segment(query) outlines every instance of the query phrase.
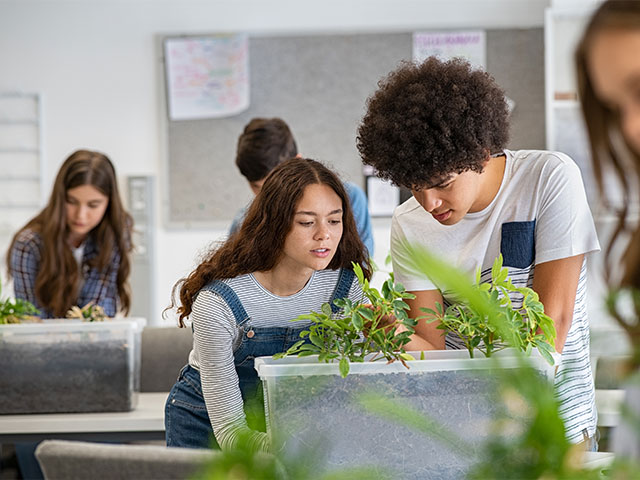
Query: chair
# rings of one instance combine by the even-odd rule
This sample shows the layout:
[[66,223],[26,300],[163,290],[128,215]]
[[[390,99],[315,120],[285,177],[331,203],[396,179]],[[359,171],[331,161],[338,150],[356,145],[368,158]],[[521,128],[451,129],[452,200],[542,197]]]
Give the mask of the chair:
[[190,328],[164,327],[144,327],[141,336],[141,359],[140,392],[168,392],[173,386],[181,369],[188,361],[188,356],[192,346],[192,334]]
[[168,448],[164,446],[148,445],[111,444],[58,440],[44,440],[37,448],[35,454],[46,480],[82,480],[99,478],[104,480],[179,479],[188,478],[201,469],[206,462],[214,459],[221,452],[204,449]]

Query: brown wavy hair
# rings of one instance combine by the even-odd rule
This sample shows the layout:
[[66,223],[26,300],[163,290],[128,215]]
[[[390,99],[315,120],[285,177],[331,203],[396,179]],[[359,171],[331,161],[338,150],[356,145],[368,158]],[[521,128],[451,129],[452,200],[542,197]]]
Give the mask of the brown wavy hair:
[[453,173],[468,171],[482,172],[488,155],[500,153],[507,143],[509,133],[508,110],[504,92],[487,72],[472,69],[469,63],[458,57],[444,62],[435,57],[430,57],[422,63],[405,62],[378,83],[378,89],[367,101],[367,110],[358,129],[357,144],[363,163],[374,167],[379,177],[410,189],[420,189],[436,183]]
[[206,285],[216,279],[227,279],[258,271],[268,271],[275,267],[281,258],[286,238],[292,228],[295,211],[306,187],[313,184],[328,185],[340,197],[343,211],[343,233],[335,254],[327,269],[352,268],[351,262],[360,263],[367,279],[371,277],[371,269],[366,250],[358,234],[349,199],[342,183],[335,173],[317,161],[303,158],[293,158],[278,165],[268,175],[260,191],[253,201],[240,228],[218,248],[213,250],[207,257],[191,274],[177,282],[173,289],[170,308],[176,307],[176,295],[179,290],[180,305],[177,309],[180,327],[185,327],[183,319],[190,315],[197,294]]
[[620,285],[640,288],[640,229],[630,216],[629,207],[635,194],[634,189],[640,179],[640,152],[636,152],[622,134],[619,113],[611,109],[601,101],[595,92],[590,78],[588,64],[590,47],[595,36],[604,31],[611,30],[633,30],[640,31],[640,0],[610,0],[603,3],[592,16],[578,45],[575,56],[577,71],[578,88],[582,110],[586,125],[590,144],[592,164],[599,189],[606,202],[606,193],[603,180],[606,172],[612,172],[622,188],[623,200],[620,206],[607,205],[608,209],[614,210],[617,217],[617,225],[606,249],[605,259],[608,273],[617,269],[611,265],[613,261],[613,247],[627,237],[628,241],[625,246],[626,251],[622,259],[623,273]]
[[[42,239],[41,259],[34,289],[38,302],[57,317],[64,317],[78,297],[80,288],[80,272],[68,241],[68,232],[65,203],[68,190],[85,185],[91,185],[108,197],[108,205],[102,220],[90,233],[100,253],[88,263],[92,267],[101,270],[109,266],[114,250],[118,251],[121,257],[117,276],[118,303],[124,314],[128,313],[131,304],[128,282],[130,267],[129,255],[132,249],[131,234],[133,220],[123,207],[118,190],[115,169],[107,156],[98,152],[86,150],[78,150],[70,155],[64,162],[59,171],[55,180],[49,202],[41,212],[27,223],[14,237],[8,251],[11,252],[18,236],[23,230],[29,229],[39,234]],[[10,254],[7,254],[8,271],[11,276]]]

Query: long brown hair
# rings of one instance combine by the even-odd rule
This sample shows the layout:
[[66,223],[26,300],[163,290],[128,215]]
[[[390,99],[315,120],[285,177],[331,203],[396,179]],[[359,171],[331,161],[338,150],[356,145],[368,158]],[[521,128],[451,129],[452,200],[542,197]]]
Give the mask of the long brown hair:
[[[605,175],[612,172],[622,188],[622,204],[615,207],[617,225],[606,249],[605,259],[608,272],[616,270],[611,268],[613,247],[625,237],[629,239],[625,246],[626,251],[622,259],[623,275],[620,283],[624,286],[633,286],[640,289],[640,230],[629,216],[629,205],[638,192],[634,192],[640,178],[640,152],[634,151],[627,140],[623,137],[619,114],[606,106],[596,95],[589,73],[589,51],[594,38],[599,33],[609,30],[640,30],[640,0],[610,0],[603,3],[592,16],[578,45],[576,52],[576,60],[578,87],[582,109],[588,133],[595,177],[600,191],[606,203],[606,194],[604,182]],[[607,205],[612,210],[612,205]]]
[[195,298],[200,289],[214,280],[231,278],[258,271],[268,271],[276,266],[281,257],[286,237],[291,230],[296,207],[302,197],[306,186],[314,184],[329,185],[341,199],[343,212],[343,233],[336,252],[327,269],[352,268],[351,261],[361,265],[367,278],[371,278],[371,269],[365,248],[358,234],[349,199],[342,183],[332,171],[317,161],[301,158],[294,158],[285,161],[273,169],[267,177],[260,191],[253,201],[239,230],[218,248],[213,250],[203,262],[187,277],[180,280],[173,288],[171,308],[176,305],[176,293],[179,289],[179,299],[181,304],[178,308],[180,327],[184,326],[183,318],[190,316]]
[[[23,230],[30,229],[39,234],[42,239],[41,259],[35,285],[35,292],[38,302],[57,317],[63,317],[78,297],[80,286],[80,271],[67,240],[68,232],[65,203],[68,190],[84,185],[91,185],[108,197],[108,205],[102,220],[90,233],[100,253],[89,262],[89,266],[101,270],[108,266],[116,248],[121,256],[117,277],[117,287],[120,307],[127,314],[131,303],[127,280],[130,272],[129,254],[132,248],[131,238],[132,218],[124,209],[119,195],[114,167],[108,157],[101,153],[87,150],[78,150],[70,155],[62,165],[55,180],[49,202],[41,212],[27,223],[14,237],[9,248],[10,253],[18,236]],[[8,272],[12,275],[9,252],[7,256]]]

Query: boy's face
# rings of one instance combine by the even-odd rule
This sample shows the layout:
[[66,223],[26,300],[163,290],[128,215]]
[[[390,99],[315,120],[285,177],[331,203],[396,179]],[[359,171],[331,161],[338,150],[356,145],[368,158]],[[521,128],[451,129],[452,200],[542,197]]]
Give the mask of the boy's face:
[[453,225],[457,223],[468,213],[480,211],[489,204],[492,198],[486,199],[482,194],[482,174],[472,171],[466,171],[459,174],[452,174],[433,186],[419,190],[412,190],[412,194],[424,209],[428,212],[439,222],[444,225]]

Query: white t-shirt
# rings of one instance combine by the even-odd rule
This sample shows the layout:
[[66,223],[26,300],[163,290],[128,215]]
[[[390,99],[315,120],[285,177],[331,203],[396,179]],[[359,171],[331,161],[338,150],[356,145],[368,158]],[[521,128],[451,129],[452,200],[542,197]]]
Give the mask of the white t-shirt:
[[[531,287],[533,283],[534,265],[550,261],[598,251],[599,247],[592,216],[588,206],[579,168],[568,156],[558,152],[505,150],[506,159],[504,176],[499,190],[492,202],[482,211],[467,214],[459,223],[448,226],[440,224],[413,197],[395,209],[392,222],[391,235],[391,252],[395,278],[410,291],[435,290],[436,286],[414,266],[407,248],[409,244],[422,245],[457,267],[473,275],[480,266],[482,282],[489,281],[493,262],[501,252],[513,285]],[[595,408],[595,395],[589,357],[589,327],[586,312],[586,260],[580,274],[572,323],[563,350],[561,364],[556,376],[556,390],[569,439],[576,442],[583,441],[582,430],[586,428],[590,436],[595,433],[597,416]],[[446,348],[463,348],[462,343],[452,336],[446,336]],[[522,298],[513,297],[514,306],[521,304]]]

